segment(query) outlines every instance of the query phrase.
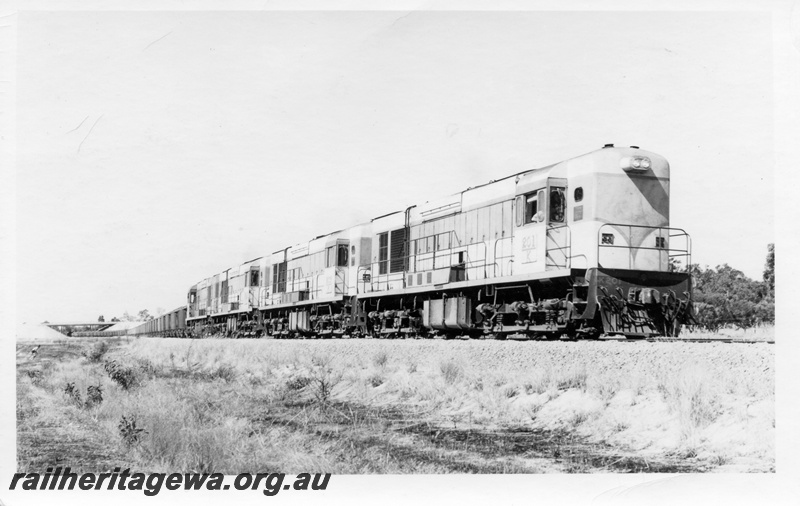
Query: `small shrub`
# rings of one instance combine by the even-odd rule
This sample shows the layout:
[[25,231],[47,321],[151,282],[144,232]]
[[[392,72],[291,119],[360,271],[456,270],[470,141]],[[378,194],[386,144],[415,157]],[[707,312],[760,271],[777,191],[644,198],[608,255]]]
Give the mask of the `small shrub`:
[[589,413],[583,411],[575,413],[571,420],[571,425],[575,426],[579,425],[589,419]]
[[519,395],[519,389],[520,388],[515,385],[509,385],[504,387],[502,391],[503,395],[507,398],[512,398],[518,395]]
[[324,403],[328,401],[332,393],[333,389],[341,380],[343,376],[342,373],[336,373],[330,368],[325,367],[323,368],[317,368],[313,376],[312,381],[314,388],[314,395],[317,401],[321,403]]
[[118,429],[125,445],[129,447],[138,443],[143,435],[147,431],[137,426],[137,420],[135,415],[131,415],[127,417],[123,415],[118,425]]
[[79,391],[76,387],[74,382],[68,382],[64,388],[63,392],[70,402],[76,406],[83,409],[90,409],[102,403],[103,400],[102,389],[101,385],[94,386],[94,385],[88,387],[86,400],[84,401]]
[[75,386],[74,382],[68,382],[64,389],[64,393],[67,398],[74,404],[80,408],[83,404],[81,394]]
[[304,376],[298,375],[290,378],[285,384],[285,386],[288,390],[293,391],[301,390],[310,384],[312,380],[311,378]]
[[717,454],[712,457],[710,461],[713,465],[720,466],[726,465],[729,461],[729,458],[726,456],[721,454]]
[[451,384],[455,383],[458,378],[462,375],[462,369],[461,365],[456,362],[452,360],[448,360],[440,363],[440,370],[443,377],[446,383]]
[[621,387],[619,381],[615,381],[614,379],[604,380],[598,380],[593,381],[591,390],[597,393],[597,395],[607,403],[617,394]]
[[332,357],[327,355],[315,354],[311,358],[312,365],[316,368],[322,369],[329,368],[332,361]]
[[97,363],[101,362],[103,358],[106,353],[110,348],[107,342],[103,341],[99,341],[87,349],[83,350],[82,354],[89,362],[93,363]]
[[548,369],[541,370],[531,376],[523,383],[522,388],[527,395],[537,394],[541,394],[545,392],[549,389],[552,377],[551,371]]
[[373,363],[377,366],[381,368],[385,368],[388,363],[388,359],[389,359],[388,355],[386,351],[381,351],[373,357]]
[[679,373],[664,379],[658,387],[670,407],[678,413],[684,440],[690,440],[696,429],[705,427],[714,421],[719,414],[719,400],[718,393],[714,388],[709,373],[696,363],[684,367]]
[[138,369],[148,377],[152,378],[158,375],[159,370],[158,369],[153,362],[148,359],[144,358],[137,358],[136,363]]
[[18,401],[16,408],[17,421],[22,422],[35,417],[38,416],[41,410],[37,407],[32,405],[28,402],[22,402]]
[[111,379],[121,386],[125,390],[129,390],[139,384],[140,382],[135,370],[124,366],[114,361],[107,361],[104,366],[105,371],[107,372]]
[[385,380],[383,376],[378,373],[374,373],[376,374],[371,375],[367,380],[369,384],[373,387],[377,387],[383,384]]
[[228,383],[234,380],[236,376],[236,372],[233,366],[227,365],[220,365],[208,375],[209,379],[221,379]]
[[84,404],[84,408],[89,409],[102,403],[103,400],[102,389],[101,385],[93,386],[94,385],[87,387],[87,396],[86,400]]
[[43,371],[38,369],[33,369],[25,372],[31,381],[31,383],[38,386],[43,382],[44,376]]

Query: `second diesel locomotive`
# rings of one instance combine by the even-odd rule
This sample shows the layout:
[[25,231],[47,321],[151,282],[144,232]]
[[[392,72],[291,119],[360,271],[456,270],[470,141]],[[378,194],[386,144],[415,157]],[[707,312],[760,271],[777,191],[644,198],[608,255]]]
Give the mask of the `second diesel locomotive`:
[[670,166],[664,157],[638,148],[607,145],[602,149],[539,169],[528,170],[427,203],[414,206],[280,250],[218,273],[191,287],[180,335],[289,338],[296,337],[458,337],[510,339],[593,338],[606,334],[630,337],[677,336],[683,324],[692,319],[691,278],[675,266],[691,264],[690,238],[683,230],[669,227]]

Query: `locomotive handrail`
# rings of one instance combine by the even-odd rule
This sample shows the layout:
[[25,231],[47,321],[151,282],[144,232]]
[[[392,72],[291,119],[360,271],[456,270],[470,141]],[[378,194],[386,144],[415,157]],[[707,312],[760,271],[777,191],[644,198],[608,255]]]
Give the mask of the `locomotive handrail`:
[[314,283],[315,289],[309,291],[314,294],[314,299],[319,298],[319,292],[321,291],[319,287],[320,286],[319,282],[319,278],[325,274],[324,271],[319,273],[318,273],[314,279]]
[[[365,290],[367,281],[362,278],[367,271],[371,274],[369,282],[372,291],[381,290],[381,283],[400,282],[403,288],[407,287],[406,274],[460,267],[467,271],[476,271],[472,274],[478,279],[489,279],[489,266],[494,266],[496,272],[496,262],[489,262],[487,241],[478,241],[464,245],[459,239],[457,234],[452,230],[416,238],[409,241],[408,247],[405,255],[372,262],[365,266],[361,266],[357,269],[357,294],[359,290],[358,285],[363,284]],[[402,259],[404,267],[401,271],[389,272],[382,274],[373,274],[380,271],[381,263],[389,263]],[[420,242],[433,239],[432,249],[423,253],[417,253]],[[469,247],[483,247],[483,258],[472,260]],[[440,236],[449,235],[448,247],[440,248]],[[426,268],[421,271],[416,267],[420,261],[430,261],[430,268]],[[462,262],[455,263],[454,256],[459,253],[464,255]],[[442,259],[446,259],[444,266],[436,266]],[[480,274],[482,268],[482,277]]]
[[[307,276],[305,275],[301,266],[299,266],[294,269],[298,269],[298,273],[297,277],[293,278],[291,281],[291,288],[295,288],[297,283],[305,281],[310,282],[312,276]],[[283,293],[287,293],[299,291],[294,289],[290,291],[288,290]],[[308,279],[302,279],[306,277]],[[288,279],[287,284],[288,286]]]
[[[669,261],[675,258],[685,257],[687,260],[687,269],[691,262],[691,238],[685,230],[678,228],[658,226],[638,225],[611,223],[605,223],[598,228],[597,239],[597,261],[598,267],[602,267],[600,255],[601,248],[616,249],[626,249],[629,251],[628,258],[628,269],[633,269],[633,259],[632,250],[659,251],[659,268],[662,264],[663,256],[666,252],[667,258],[667,270],[669,270]],[[635,246],[630,245],[630,239],[633,229],[649,229],[653,232],[658,231],[660,237],[665,237],[663,231],[667,232],[666,238],[685,238],[685,249],[681,249],[672,247],[672,241],[662,247],[657,246],[653,247],[641,245]],[[625,245],[607,244],[602,244],[602,232],[605,227],[624,227],[628,229],[628,240],[629,244]]]
[[[546,267],[550,266],[554,267],[565,268],[565,269],[570,268],[572,256],[571,255],[571,228],[566,224],[553,227],[548,226],[546,231],[545,248],[545,261]],[[563,246],[552,248],[547,247],[547,239],[550,238],[550,232],[553,230],[559,230],[564,228],[566,231],[566,238],[565,245]],[[564,259],[565,263],[563,267],[560,264],[547,262],[548,257],[551,258],[550,251],[560,251],[564,253]]]
[[368,265],[363,265],[358,267],[356,273],[357,278],[355,283],[356,287],[356,294],[360,293],[359,288],[359,284],[362,283],[364,284],[364,289],[366,289],[366,282],[363,278],[365,273],[370,272],[371,277],[371,264],[366,264]]
[[680,231],[680,234],[670,234],[669,238],[676,237],[684,237],[686,242],[686,252],[681,254],[679,249],[675,251],[679,251],[679,253],[674,255],[670,255],[670,259],[678,257],[686,257],[686,265],[685,267],[688,273],[691,265],[692,265],[691,258],[691,236],[686,232],[682,229],[676,228],[672,230]]
[[509,263],[510,271],[507,275],[512,275],[511,268],[513,265],[513,249],[511,255],[497,256],[497,245],[502,241],[506,241],[513,242],[513,236],[509,235],[509,236],[500,238],[495,240],[493,255],[494,261],[495,259],[494,266],[495,268],[493,277],[499,277],[497,274],[497,268],[499,265],[501,268],[500,276],[504,276],[504,272],[501,265],[499,264],[498,260],[510,259],[508,263]]
[[258,288],[257,303],[258,307],[262,307],[267,305],[268,291],[268,287],[263,286],[259,286]]

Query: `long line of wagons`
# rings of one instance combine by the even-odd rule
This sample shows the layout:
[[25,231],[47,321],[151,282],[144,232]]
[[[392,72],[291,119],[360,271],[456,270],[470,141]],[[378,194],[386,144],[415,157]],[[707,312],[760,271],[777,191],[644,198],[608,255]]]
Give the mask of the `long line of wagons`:
[[682,325],[692,321],[691,278],[683,267],[691,264],[691,245],[688,233],[670,226],[670,166],[664,157],[635,147],[606,147],[544,168],[525,171],[433,201],[417,205],[265,255],[212,275],[189,288],[186,305],[129,330],[127,334],[170,337],[359,338],[455,338],[533,339],[596,338],[605,333],[628,337],[677,336]]

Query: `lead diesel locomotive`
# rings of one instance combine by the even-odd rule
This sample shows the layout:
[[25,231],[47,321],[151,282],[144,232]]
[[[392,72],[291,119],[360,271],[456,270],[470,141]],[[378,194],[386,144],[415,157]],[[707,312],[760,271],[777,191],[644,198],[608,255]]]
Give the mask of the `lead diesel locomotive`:
[[626,148],[607,145],[602,149],[539,169],[528,170],[427,203],[414,206],[280,250],[209,277],[189,289],[187,307],[170,319],[185,318],[183,334],[286,338],[311,337],[363,337],[384,338],[457,337],[511,339],[597,338],[602,334],[631,337],[677,336],[682,325],[692,319],[691,278],[675,266],[690,265],[690,238],[682,229],[669,228],[670,167],[664,157],[632,146]]

